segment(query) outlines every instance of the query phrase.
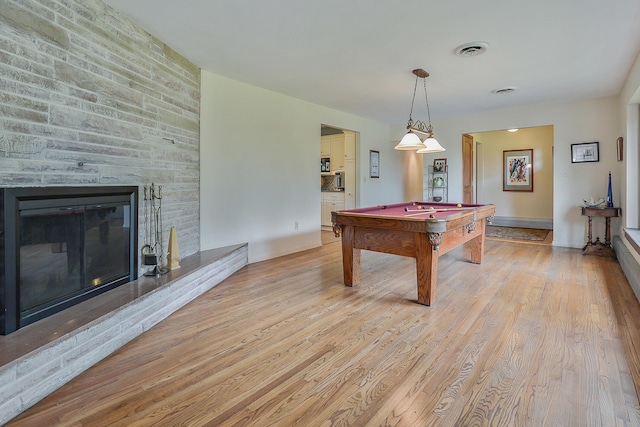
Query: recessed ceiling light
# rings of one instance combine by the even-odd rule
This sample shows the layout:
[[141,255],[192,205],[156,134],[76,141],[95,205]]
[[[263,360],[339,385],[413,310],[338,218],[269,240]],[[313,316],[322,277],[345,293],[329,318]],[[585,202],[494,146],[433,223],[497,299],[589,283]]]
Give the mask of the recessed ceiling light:
[[510,87],[506,87],[499,89],[493,90],[493,93],[498,94],[506,94],[511,93],[516,91],[517,89],[517,88],[512,86]]
[[457,47],[455,51],[458,56],[462,56],[466,57],[475,56],[479,55],[483,53],[488,49],[489,45],[488,43],[480,41],[473,42],[467,43]]
[[509,129],[506,131],[513,133],[518,131],[520,129],[514,128],[513,129]]

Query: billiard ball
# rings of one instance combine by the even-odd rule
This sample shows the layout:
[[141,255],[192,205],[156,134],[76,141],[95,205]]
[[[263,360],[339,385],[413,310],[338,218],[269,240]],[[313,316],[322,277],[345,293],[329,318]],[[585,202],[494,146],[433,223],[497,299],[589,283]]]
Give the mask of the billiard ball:
[[459,203],[458,205],[457,203],[457,207],[460,208],[463,206]]

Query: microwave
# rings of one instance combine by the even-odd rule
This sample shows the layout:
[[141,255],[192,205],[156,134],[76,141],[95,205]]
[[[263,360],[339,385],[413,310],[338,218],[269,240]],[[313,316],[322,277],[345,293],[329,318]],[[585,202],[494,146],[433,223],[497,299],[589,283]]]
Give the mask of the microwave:
[[330,158],[321,158],[321,172],[330,172]]

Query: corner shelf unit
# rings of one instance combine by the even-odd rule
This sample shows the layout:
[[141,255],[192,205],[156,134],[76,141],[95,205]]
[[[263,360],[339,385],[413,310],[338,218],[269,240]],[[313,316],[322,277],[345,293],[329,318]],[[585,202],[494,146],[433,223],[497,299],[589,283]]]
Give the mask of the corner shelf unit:
[[440,202],[448,202],[448,170],[445,164],[443,169],[436,171],[433,165],[428,165],[428,173],[427,186],[428,191],[427,195],[428,201],[437,201],[433,198],[441,198]]

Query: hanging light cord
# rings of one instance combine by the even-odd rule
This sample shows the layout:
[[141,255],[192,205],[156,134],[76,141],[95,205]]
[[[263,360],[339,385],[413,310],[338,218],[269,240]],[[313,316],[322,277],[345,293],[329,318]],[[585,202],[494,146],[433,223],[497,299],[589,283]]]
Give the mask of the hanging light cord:
[[[417,88],[418,77],[416,74],[416,78],[415,82],[413,95],[412,100],[410,113],[408,122],[407,127],[407,129],[409,129],[413,126],[412,113],[414,105],[416,92]],[[425,83],[425,89],[426,87],[426,81]]]
[[416,73],[416,78],[414,86],[414,90],[412,100],[409,118],[407,126],[407,129],[412,130],[414,129],[414,125],[416,125],[415,130],[422,132],[433,133],[433,128],[431,124],[430,109],[428,99],[428,94],[426,86],[426,78],[423,77],[423,83],[425,95],[425,99],[427,107],[428,119],[428,124],[425,130],[425,123],[421,121],[415,122],[413,121],[412,116],[417,88],[418,79],[420,76]]
[[[428,121],[429,123],[427,129],[428,132],[431,133],[433,132],[433,128],[431,124],[430,111],[428,99],[428,95],[426,85],[426,77],[423,82],[424,82],[424,86],[425,96],[427,107],[428,117]],[[414,98],[415,96],[415,88],[414,90]]]

